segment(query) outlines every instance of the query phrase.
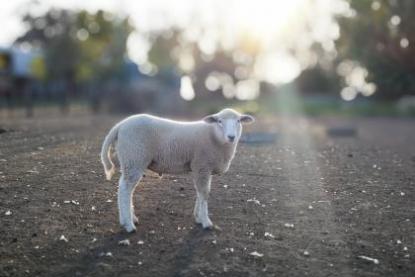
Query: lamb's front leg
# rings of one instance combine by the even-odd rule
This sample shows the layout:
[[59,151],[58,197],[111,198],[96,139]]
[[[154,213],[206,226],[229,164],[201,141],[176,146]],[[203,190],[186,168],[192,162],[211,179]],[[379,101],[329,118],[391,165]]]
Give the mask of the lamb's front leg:
[[196,223],[201,224],[202,222],[200,218],[199,219],[200,202],[200,197],[198,192],[196,190],[196,199],[194,208],[193,213]]
[[195,219],[197,223],[202,224],[203,228],[212,228],[213,226],[208,214],[208,200],[210,191],[211,181],[211,174],[208,172],[199,171],[194,174],[194,181],[197,194],[197,197],[195,205],[194,213]]

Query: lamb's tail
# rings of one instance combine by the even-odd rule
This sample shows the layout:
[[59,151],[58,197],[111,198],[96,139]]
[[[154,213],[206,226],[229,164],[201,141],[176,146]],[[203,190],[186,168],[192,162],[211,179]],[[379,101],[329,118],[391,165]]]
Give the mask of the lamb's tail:
[[101,155],[101,160],[104,167],[105,172],[107,180],[111,180],[112,177],[115,172],[115,166],[111,159],[111,148],[116,140],[117,139],[119,126],[115,125],[110,131],[105,138],[105,139],[102,146]]

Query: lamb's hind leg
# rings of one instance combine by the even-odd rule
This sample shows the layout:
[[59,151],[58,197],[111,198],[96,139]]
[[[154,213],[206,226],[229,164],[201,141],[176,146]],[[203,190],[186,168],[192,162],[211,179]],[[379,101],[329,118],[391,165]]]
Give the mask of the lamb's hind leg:
[[134,213],[133,201],[132,201],[134,189],[140,180],[142,176],[142,170],[136,170],[132,172],[124,172],[121,177],[119,181],[118,198],[118,203],[120,224],[125,228],[127,232],[132,232],[136,230],[134,223],[138,223],[138,220]]

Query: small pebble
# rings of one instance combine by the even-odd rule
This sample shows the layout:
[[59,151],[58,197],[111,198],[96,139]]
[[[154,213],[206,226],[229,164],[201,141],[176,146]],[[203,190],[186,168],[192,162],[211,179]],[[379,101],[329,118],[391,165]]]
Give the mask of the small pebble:
[[99,257],[107,256],[108,257],[112,257],[112,255],[113,257],[112,252],[101,252],[100,254],[99,252]]
[[265,232],[264,235],[266,237],[275,238],[274,235],[268,232]]
[[262,257],[265,255],[256,251],[254,251],[249,254],[252,256],[258,257]]
[[362,256],[359,256],[357,257],[367,261],[373,262],[375,264],[379,264],[379,260],[377,259],[366,256],[360,255]]
[[294,228],[294,224],[289,223],[285,223],[284,226],[287,228]]
[[118,245],[125,246],[129,246],[130,244],[130,243],[129,239],[124,239],[126,240],[122,240],[118,242]]
[[61,235],[59,239],[61,241],[68,242],[68,239],[63,235]]

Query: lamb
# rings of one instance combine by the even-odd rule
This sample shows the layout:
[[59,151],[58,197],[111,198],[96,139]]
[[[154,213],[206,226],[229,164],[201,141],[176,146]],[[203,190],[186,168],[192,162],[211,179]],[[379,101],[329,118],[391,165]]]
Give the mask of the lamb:
[[107,135],[103,143],[101,154],[101,160],[103,164],[107,180],[111,180],[116,168],[111,158],[111,149],[114,148],[119,161],[121,174],[118,190],[118,205],[120,225],[128,232],[135,232],[138,220],[135,215],[132,200],[132,196],[135,189],[146,169],[150,170],[159,174],[174,174],[191,173],[193,178],[196,191],[196,201],[193,213],[196,223],[201,224],[206,230],[214,227],[208,215],[208,199],[210,191],[212,175],[225,173],[229,168],[242,132],[242,124],[254,122],[254,118],[249,115],[239,113],[231,109],[224,109],[218,113],[207,116],[200,121],[184,122],[161,118],[146,114],[140,114],[129,117],[115,125]]

